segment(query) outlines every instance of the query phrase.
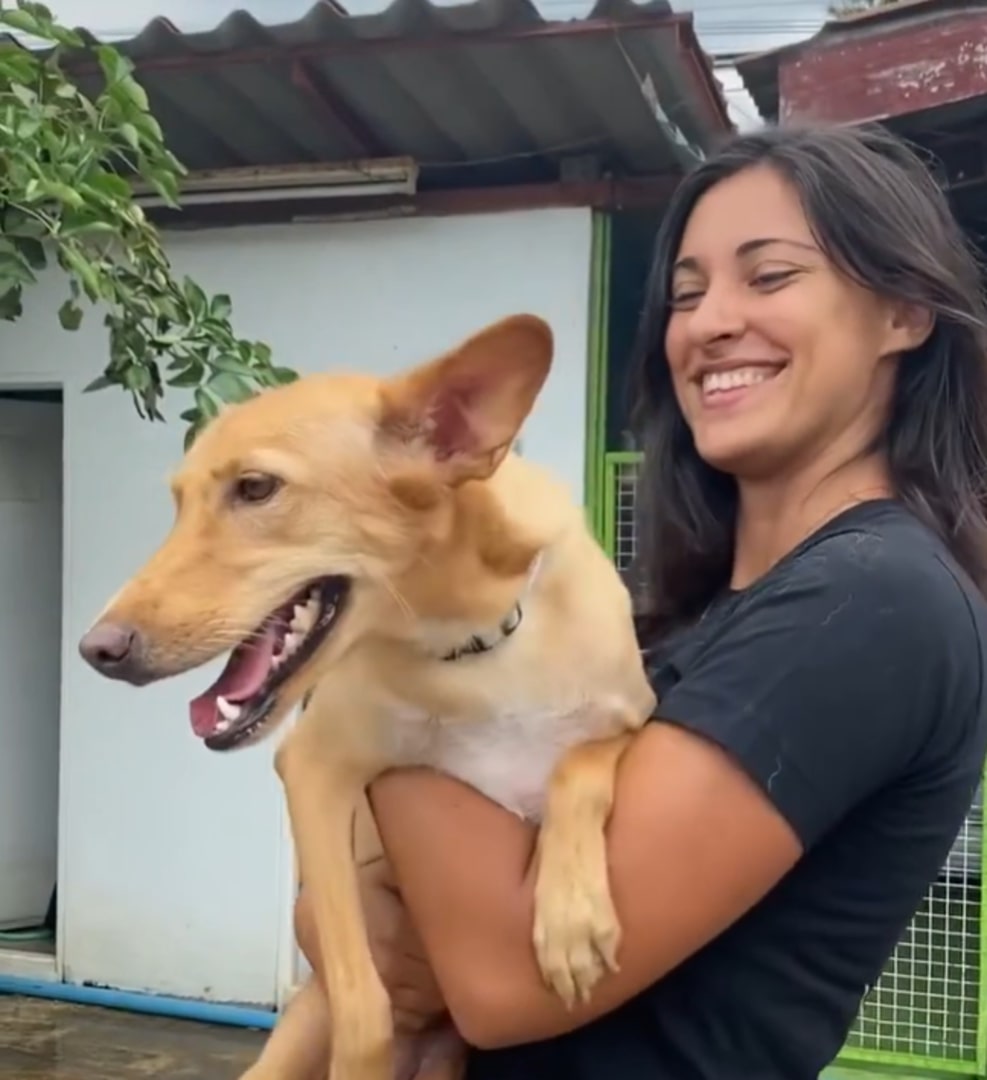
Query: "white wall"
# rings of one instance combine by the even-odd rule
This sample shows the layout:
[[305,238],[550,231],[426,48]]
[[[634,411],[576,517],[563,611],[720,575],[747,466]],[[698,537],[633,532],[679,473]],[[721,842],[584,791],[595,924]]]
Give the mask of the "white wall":
[[[76,641],[103,604],[161,540],[172,516],[164,478],[180,455],[182,424],[152,425],[139,421],[122,391],[79,392],[104,366],[105,344],[98,316],[90,316],[75,336],[61,332],[54,314],[65,284],[53,279],[28,296],[28,311],[19,324],[0,326],[0,386],[64,382],[66,481],[60,864],[61,950],[67,980],[213,999],[269,1003],[274,1000],[281,924],[289,902],[280,793],[270,766],[270,747],[224,757],[206,752],[188,730],[187,701],[213,676],[201,673],[140,691],[98,678],[76,655]],[[353,365],[386,374],[441,350],[494,318],[525,309],[547,317],[557,333],[558,361],[524,437],[524,454],[553,466],[582,497],[590,235],[589,211],[561,210],[433,220],[273,227],[175,235],[170,244],[175,263],[211,290],[232,294],[238,332],[269,341],[279,362],[304,372]],[[177,392],[166,404],[169,417],[186,406]]]

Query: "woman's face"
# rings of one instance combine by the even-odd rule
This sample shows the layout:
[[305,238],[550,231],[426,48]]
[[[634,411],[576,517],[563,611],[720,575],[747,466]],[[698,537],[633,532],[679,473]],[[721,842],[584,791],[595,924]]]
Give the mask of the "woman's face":
[[929,321],[852,283],[830,263],[817,246],[795,190],[774,169],[761,166],[748,169],[718,183],[698,200],[688,220],[672,274],[665,346],[675,393],[700,455],[712,466],[739,477],[763,480],[824,457],[850,458],[865,449],[882,427],[890,404],[897,355],[918,344],[929,333]]

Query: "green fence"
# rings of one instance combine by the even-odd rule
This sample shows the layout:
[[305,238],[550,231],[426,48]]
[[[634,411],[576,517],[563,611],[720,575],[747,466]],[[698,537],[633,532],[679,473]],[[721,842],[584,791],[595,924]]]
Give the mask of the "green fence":
[[[847,1063],[879,1064],[935,1073],[977,1077],[987,1076],[987,1000],[985,911],[981,896],[981,869],[984,860],[983,807],[981,791],[937,882],[929,889],[922,906],[878,981],[865,998],[841,1060]],[[634,557],[636,544],[634,510],[639,453],[615,452],[604,456],[602,536],[607,551],[622,570]]]

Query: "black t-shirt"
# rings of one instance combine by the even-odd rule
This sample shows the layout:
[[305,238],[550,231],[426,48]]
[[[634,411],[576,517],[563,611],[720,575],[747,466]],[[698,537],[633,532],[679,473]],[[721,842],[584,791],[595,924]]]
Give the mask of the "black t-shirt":
[[469,1080],[644,1080],[814,1080],[841,1050],[866,990],[875,982],[948,854],[974,798],[987,744],[983,675],[987,637],[987,604],[937,538],[897,503],[882,500],[858,505],[827,524],[747,590],[725,594],[697,623],[669,639],[649,659],[661,717],[704,736],[725,748],[765,792],[804,843],[805,856],[759,905],[659,982],[609,1015],[577,1031],[546,1042],[471,1054]]

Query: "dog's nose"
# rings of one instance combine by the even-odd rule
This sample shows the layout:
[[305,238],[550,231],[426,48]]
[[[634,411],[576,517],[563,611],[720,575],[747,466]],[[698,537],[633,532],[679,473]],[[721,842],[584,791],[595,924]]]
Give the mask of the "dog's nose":
[[109,621],[98,623],[85,633],[79,643],[80,654],[97,672],[109,678],[135,682],[142,681],[141,637],[134,627]]

